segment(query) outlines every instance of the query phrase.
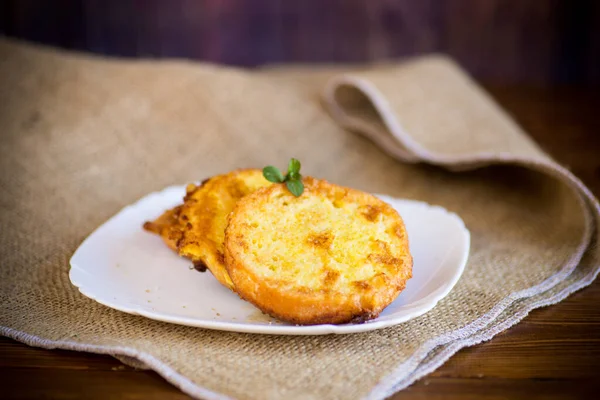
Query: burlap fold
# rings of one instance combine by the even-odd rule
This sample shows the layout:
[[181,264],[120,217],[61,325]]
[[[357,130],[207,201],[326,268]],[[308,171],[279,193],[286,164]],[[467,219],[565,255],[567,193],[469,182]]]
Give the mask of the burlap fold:
[[[598,203],[578,180],[543,153],[455,64],[442,57],[421,58],[407,63],[346,71],[340,68],[249,71],[188,62],[122,61],[71,54],[0,40],[0,136],[1,271],[0,282],[0,333],[32,345],[104,353],[153,369],[190,395],[203,398],[384,398],[439,366],[458,349],[490,338],[522,319],[531,309],[556,302],[595,279],[600,263],[597,229],[600,217]],[[267,164],[284,165],[291,155],[301,159],[304,172],[364,190],[439,204],[461,215],[472,233],[472,250],[465,273],[453,291],[429,313],[399,326],[364,334],[303,337],[249,335],[197,329],[158,322],[114,311],[82,296],[68,283],[68,260],[79,244],[93,229],[124,206],[150,192],[172,184],[194,181],[238,167],[261,167]]]

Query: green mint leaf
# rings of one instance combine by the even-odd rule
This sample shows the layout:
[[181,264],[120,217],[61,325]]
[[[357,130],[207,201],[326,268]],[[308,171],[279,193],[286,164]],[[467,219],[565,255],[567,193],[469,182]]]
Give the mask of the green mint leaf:
[[286,183],[286,186],[293,195],[297,197],[303,193],[304,187],[302,180],[302,176],[300,173],[301,164],[299,160],[291,157],[288,167],[288,173],[284,176],[280,170],[273,166],[268,166],[263,169],[263,176],[269,181],[275,183]]
[[263,176],[269,181],[275,183],[279,183],[284,182],[285,179],[283,175],[279,169],[273,166],[268,166],[264,168],[263,169]]
[[301,165],[300,161],[294,158],[291,158],[288,167],[288,172],[291,176],[292,173],[297,174],[299,173],[301,166]]
[[286,175],[285,180],[288,181],[301,180],[302,175],[296,172],[290,172]]
[[304,190],[304,186],[301,180],[289,180],[285,182],[288,189],[294,196],[298,197],[302,194]]

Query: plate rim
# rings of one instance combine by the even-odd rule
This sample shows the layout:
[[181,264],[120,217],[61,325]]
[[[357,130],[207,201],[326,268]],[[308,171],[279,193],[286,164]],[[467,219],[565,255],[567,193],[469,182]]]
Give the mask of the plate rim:
[[416,310],[396,319],[380,320],[376,319],[359,324],[348,324],[336,325],[330,324],[308,325],[275,325],[255,324],[244,322],[216,321],[189,317],[175,316],[156,311],[149,312],[139,308],[133,308],[118,302],[114,302],[99,297],[85,289],[82,284],[77,282],[76,272],[89,273],[77,265],[77,260],[82,252],[85,245],[96,234],[126,211],[165,193],[169,191],[183,191],[186,185],[171,185],[159,191],[152,192],[132,203],[124,207],[96,228],[82,241],[69,260],[69,279],[82,295],[107,307],[133,315],[140,316],[157,321],[199,328],[242,333],[278,335],[314,335],[358,333],[381,329],[401,324],[429,312],[452,290],[464,272],[470,253],[471,241],[470,232],[459,215],[441,206],[418,200],[399,198],[382,194],[373,194],[385,201],[400,201],[415,204],[422,207],[438,209],[453,218],[458,224],[464,237],[466,245],[459,262],[460,264],[451,278],[419,302],[428,301]]

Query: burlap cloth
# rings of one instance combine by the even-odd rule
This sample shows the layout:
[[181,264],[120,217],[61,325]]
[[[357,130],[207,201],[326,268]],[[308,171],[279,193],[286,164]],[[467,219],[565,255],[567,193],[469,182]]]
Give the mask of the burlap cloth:
[[[1,290],[0,333],[31,345],[111,354],[153,369],[187,393],[202,398],[384,398],[438,367],[460,348],[486,340],[521,320],[530,310],[559,301],[594,280],[600,263],[598,240],[594,233],[600,218],[598,203],[580,182],[541,151],[512,120],[453,63],[443,57],[429,57],[401,63],[347,71],[337,68],[269,69],[255,72],[188,62],[122,61],[76,55],[0,40],[0,124]],[[191,328],[158,322],[112,310],[80,295],[68,280],[69,258],[85,237],[107,218],[138,198],[169,185],[194,181],[238,167],[261,167],[267,164],[284,165],[292,155],[303,161],[303,172],[367,191],[438,203],[462,216],[472,233],[472,248],[467,268],[454,290],[429,313],[399,326],[363,334],[298,337],[240,334]]]

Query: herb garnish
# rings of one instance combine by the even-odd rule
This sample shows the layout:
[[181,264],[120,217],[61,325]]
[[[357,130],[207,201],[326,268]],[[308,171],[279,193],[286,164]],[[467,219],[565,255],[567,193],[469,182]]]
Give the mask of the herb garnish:
[[263,169],[263,175],[268,181],[276,183],[285,183],[289,191],[296,197],[300,196],[304,190],[304,186],[302,180],[302,175],[300,174],[301,162],[293,157],[289,162],[287,174],[284,176],[278,168],[273,166],[268,166]]

